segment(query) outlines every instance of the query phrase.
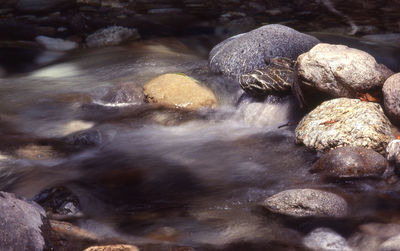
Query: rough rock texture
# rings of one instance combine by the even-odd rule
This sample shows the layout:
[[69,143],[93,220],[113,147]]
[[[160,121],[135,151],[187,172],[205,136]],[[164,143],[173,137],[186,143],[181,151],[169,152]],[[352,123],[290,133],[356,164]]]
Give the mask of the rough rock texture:
[[109,245],[105,246],[93,246],[86,249],[83,251],[138,251],[140,250],[136,247],[131,245]]
[[295,77],[294,68],[294,61],[290,59],[286,58],[274,58],[269,65],[259,69],[247,74],[243,74],[239,76],[239,83],[243,90],[247,92],[249,95],[257,97],[264,97],[272,93],[282,93],[290,91],[293,82]]
[[392,122],[397,124],[400,125],[400,73],[398,73],[393,75],[385,81],[382,91],[383,91],[384,103],[384,107],[385,111]]
[[75,4],[75,0],[18,0],[16,7],[18,11],[31,13],[44,12],[56,10],[61,10],[74,4]]
[[383,65],[378,64],[374,58],[366,52],[348,47],[343,45],[336,45],[320,43],[307,52],[299,56],[296,63],[301,88],[306,90],[309,89],[314,89],[327,94],[333,97],[356,97],[357,92],[364,93],[369,91],[374,88],[381,87],[387,78],[393,73]]
[[264,206],[271,211],[276,213],[300,217],[314,216],[321,217],[342,217],[348,214],[348,207],[346,201],[338,195],[328,192],[312,189],[292,189],[283,191],[268,198],[264,201]]
[[380,105],[376,103],[366,102],[357,99],[339,98],[324,102],[304,117],[299,123],[295,131],[295,139],[296,143],[302,143],[312,149],[320,151],[327,151],[334,148],[342,146],[358,146],[371,149],[383,154],[387,145],[394,137],[391,130],[391,123],[384,114]]
[[46,220],[45,211],[36,203],[18,198],[12,194],[4,192],[0,192],[0,250],[4,251],[19,250],[25,250],[40,251],[45,248],[45,238],[42,231]]
[[195,80],[183,74],[163,74],[151,80],[144,85],[144,93],[148,102],[160,104],[169,107],[173,107],[191,109],[191,110],[203,107],[214,108],[217,104],[217,99],[213,92],[206,87],[202,86]]
[[277,24],[272,24],[263,26],[247,33],[227,39],[214,47],[209,55],[209,64],[213,72],[220,72],[232,78],[237,78],[240,74],[247,73],[267,65],[266,61],[269,62],[271,58],[280,57],[286,57],[294,60],[302,53],[306,52],[319,42],[319,40],[311,36],[304,34],[285,26]]
[[303,240],[303,244],[308,248],[312,250],[319,251],[348,251],[353,250],[349,246],[345,238],[339,235],[339,234],[328,228],[317,228],[308,234]]
[[312,166],[312,170],[317,171],[322,171],[327,177],[344,178],[351,178],[374,177],[380,177],[384,172],[386,168],[386,159],[380,154],[372,150],[359,147],[346,146],[333,149],[324,155]]
[[132,40],[140,38],[140,36],[137,30],[133,28],[127,28],[119,26],[111,26],[97,31],[86,38],[86,45],[90,48],[94,48],[118,45],[128,40]]

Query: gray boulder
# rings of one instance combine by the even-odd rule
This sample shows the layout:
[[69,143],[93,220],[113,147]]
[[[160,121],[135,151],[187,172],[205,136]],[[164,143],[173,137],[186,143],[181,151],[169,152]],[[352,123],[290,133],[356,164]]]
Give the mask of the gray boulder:
[[136,29],[131,28],[127,28],[119,26],[111,26],[97,31],[86,38],[86,45],[90,48],[97,48],[102,47],[113,46],[118,45],[129,40],[139,39],[140,35]]
[[339,234],[328,228],[317,228],[308,234],[303,240],[303,244],[308,248],[312,250],[319,251],[349,251],[353,249],[349,246],[345,238],[339,235]]
[[307,52],[298,57],[296,65],[301,88],[307,92],[308,89],[313,89],[333,97],[356,97],[358,93],[365,93],[375,88],[382,86],[385,81],[393,72],[383,65],[377,63],[374,57],[363,51],[342,45],[336,45],[320,43]]
[[374,177],[381,177],[386,169],[386,159],[380,154],[372,150],[359,147],[344,146],[334,149],[325,154],[312,166],[312,170],[317,171],[322,171],[327,177],[342,178],[351,178]]
[[4,251],[23,250],[40,251],[44,249],[46,245],[45,241],[48,238],[45,235],[48,231],[43,231],[46,226],[49,226],[45,212],[39,205],[34,202],[22,199],[19,198],[12,194],[4,192],[0,192],[0,250]]
[[380,105],[372,102],[364,102],[357,99],[339,98],[324,102],[304,117],[299,123],[295,130],[295,142],[299,144],[301,143],[314,150],[327,152],[331,149],[343,146],[357,146],[374,150],[384,155],[387,144],[394,138],[391,128],[391,123],[385,115]]
[[300,217],[314,216],[321,217],[343,217],[347,215],[348,211],[348,206],[346,201],[341,197],[333,193],[312,189],[292,189],[283,191],[270,197],[265,200],[264,205],[267,209],[273,212],[286,215]]
[[74,0],[18,0],[16,7],[19,11],[24,12],[30,13],[45,12],[59,10],[61,10],[72,5],[77,1]]
[[400,73],[398,73],[393,75],[385,81],[382,91],[383,91],[384,103],[384,108],[389,117],[393,123],[400,124]]
[[304,34],[285,26],[277,24],[266,25],[252,31],[229,38],[220,43],[213,48],[209,55],[209,63],[210,67],[213,72],[221,73],[231,78],[237,78],[240,74],[247,73],[267,65],[272,58],[279,57],[285,57],[295,60],[302,53],[306,52],[319,42],[319,40],[309,35]]

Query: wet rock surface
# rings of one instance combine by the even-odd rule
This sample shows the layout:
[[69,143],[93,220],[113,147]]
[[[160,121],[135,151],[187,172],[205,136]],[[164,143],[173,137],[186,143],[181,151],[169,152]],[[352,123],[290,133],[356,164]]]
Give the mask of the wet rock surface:
[[357,97],[357,93],[365,93],[382,86],[385,81],[392,73],[389,69],[382,65],[377,64],[376,60],[372,56],[365,52],[342,45],[335,45],[320,43],[314,47],[308,52],[303,54],[298,57],[296,65],[300,83],[300,86],[305,92],[311,88],[335,98],[342,97],[352,98]]
[[209,57],[209,63],[210,67],[213,72],[219,72],[231,78],[237,78],[240,74],[247,73],[267,65],[267,62],[276,57],[285,57],[294,60],[302,53],[306,52],[319,42],[316,38],[299,32],[286,26],[276,24],[266,25],[251,31],[228,39],[216,45],[211,51]]
[[296,143],[301,143],[312,149],[319,151],[327,151],[334,148],[342,146],[357,146],[372,149],[380,153],[384,153],[387,145],[394,137],[391,130],[391,123],[384,114],[380,105],[376,103],[362,101],[357,99],[340,98],[327,101],[323,103],[304,117],[299,123],[295,131],[296,139]]
[[328,228],[317,228],[308,234],[303,240],[303,244],[308,248],[312,250],[319,251],[349,251],[353,250],[348,244],[345,238],[340,235],[334,231]]
[[380,177],[386,171],[386,159],[380,154],[372,150],[359,147],[340,147],[332,150],[322,156],[311,168],[312,171],[321,171],[326,177],[341,178],[352,178],[375,177]]
[[132,28],[127,28],[119,26],[111,26],[97,31],[86,38],[86,45],[90,48],[97,48],[118,45],[129,40],[134,40],[140,38],[140,36],[137,30]]
[[270,197],[265,200],[264,205],[267,209],[275,213],[298,217],[307,217],[311,216],[320,217],[342,217],[347,215],[348,211],[347,202],[341,197],[333,193],[312,189],[293,189],[289,190],[285,190]]
[[382,93],[383,91],[384,103],[384,108],[389,117],[393,122],[394,123],[399,124],[400,122],[400,73],[397,73],[392,76],[386,80],[383,86]]

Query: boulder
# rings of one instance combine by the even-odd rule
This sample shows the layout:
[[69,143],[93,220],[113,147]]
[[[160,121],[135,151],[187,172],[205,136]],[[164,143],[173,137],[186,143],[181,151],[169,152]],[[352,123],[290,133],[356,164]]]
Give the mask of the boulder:
[[293,189],[289,190],[286,190],[276,194],[266,199],[263,205],[272,212],[291,216],[302,217],[314,216],[319,217],[343,217],[347,215],[348,211],[348,206],[346,201],[341,197],[333,193],[312,189]]
[[49,232],[45,229],[47,225],[49,230],[49,224],[44,209],[34,202],[20,198],[12,194],[4,192],[0,192],[0,250],[8,251],[15,250],[24,250],[41,251],[46,247],[46,243],[50,238]]
[[132,28],[127,28],[119,26],[111,26],[97,31],[86,38],[86,45],[90,48],[97,48],[102,47],[113,46],[118,45],[129,40],[139,39],[140,35],[136,29]]
[[213,92],[208,88],[199,84],[196,80],[182,74],[171,73],[161,75],[151,80],[144,85],[144,93],[148,102],[155,103],[168,107],[183,108],[193,110],[203,107],[212,108],[218,104],[217,99]]
[[326,101],[305,116],[299,123],[295,130],[295,142],[299,144],[301,143],[314,150],[327,152],[331,149],[343,146],[357,146],[374,150],[383,154],[387,145],[394,137],[391,128],[391,123],[384,114],[380,105],[376,103],[366,102],[357,99],[340,98]]
[[231,78],[236,78],[243,73],[247,73],[259,68],[266,66],[271,59],[277,57],[284,57],[296,60],[299,55],[309,50],[320,41],[311,36],[299,32],[291,28],[278,24],[270,24],[240,35],[229,38],[218,44],[212,49],[209,55],[209,63],[210,67],[213,72],[221,73]]
[[[300,88],[302,89],[305,96],[312,96],[306,92],[319,92],[334,98],[343,97],[354,98],[359,93],[366,93],[382,86],[385,81],[393,72],[383,65],[377,63],[374,57],[363,51],[342,45],[336,45],[320,43],[307,52],[298,57],[296,67],[298,74]],[[311,101],[306,100],[306,103]]]
[[348,251],[353,250],[349,246],[345,238],[340,235],[334,231],[328,228],[317,228],[304,237],[303,242],[304,246],[312,250],[319,251]]
[[84,251],[139,251],[139,249],[135,246],[129,245],[125,245],[119,244],[121,245],[116,245],[98,246],[93,246],[85,249]]
[[74,4],[75,4],[75,0],[18,0],[16,7],[18,11],[29,13],[47,12],[52,11],[61,10]]
[[374,177],[381,177],[386,169],[386,159],[380,154],[372,150],[359,147],[344,146],[334,149],[323,155],[312,167],[312,171],[322,171],[327,177],[342,178],[351,178]]
[[384,103],[384,108],[386,113],[393,123],[400,125],[400,73],[398,73],[393,75],[385,81],[382,91],[383,91]]

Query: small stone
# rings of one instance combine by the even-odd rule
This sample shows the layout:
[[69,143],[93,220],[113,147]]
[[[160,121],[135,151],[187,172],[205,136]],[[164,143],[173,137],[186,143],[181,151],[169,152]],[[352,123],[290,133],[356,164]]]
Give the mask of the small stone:
[[212,91],[208,88],[199,84],[197,81],[185,75],[181,74],[170,73],[161,75],[151,80],[144,85],[144,93],[148,102],[155,103],[165,106],[170,107],[183,108],[193,110],[203,107],[208,108],[212,108],[216,107],[218,102],[216,97]]
[[111,26],[97,31],[86,38],[86,45],[90,48],[94,48],[112,46],[118,45],[129,40],[135,40],[141,38],[137,30],[133,28],[127,28],[119,26]]
[[84,251],[139,251],[139,250],[136,246],[119,244],[120,245],[116,245],[98,246],[93,246],[85,249]]
[[339,235],[339,234],[328,228],[317,228],[308,234],[303,240],[303,244],[308,248],[312,250],[319,251],[350,251],[352,250],[349,246],[345,238]]
[[396,73],[386,80],[383,86],[382,93],[383,91],[384,103],[384,108],[389,117],[393,123],[400,125],[400,73]]
[[371,149],[383,154],[388,143],[395,138],[391,130],[391,124],[385,115],[380,105],[372,102],[364,102],[357,99],[339,98],[324,102],[304,117],[299,123],[295,131],[295,139],[296,143],[301,143],[314,150],[325,152],[331,149],[343,146],[356,146]]
[[386,169],[386,159],[380,154],[372,150],[359,147],[353,147],[347,146],[345,147],[340,147],[332,150],[325,154],[312,166],[311,170],[318,171],[322,171],[327,177],[342,178],[352,178],[375,177],[381,177]]
[[346,201],[336,194],[319,190],[311,189],[292,189],[283,191],[270,197],[265,200],[264,205],[266,208],[275,213],[298,217],[307,217],[311,216],[322,217],[343,217],[347,215],[348,211],[348,207]]
[[37,36],[35,39],[38,43],[45,47],[47,50],[58,51],[65,51],[72,50],[78,48],[78,44],[76,42],[65,40],[58,38],[54,38],[43,36]]

